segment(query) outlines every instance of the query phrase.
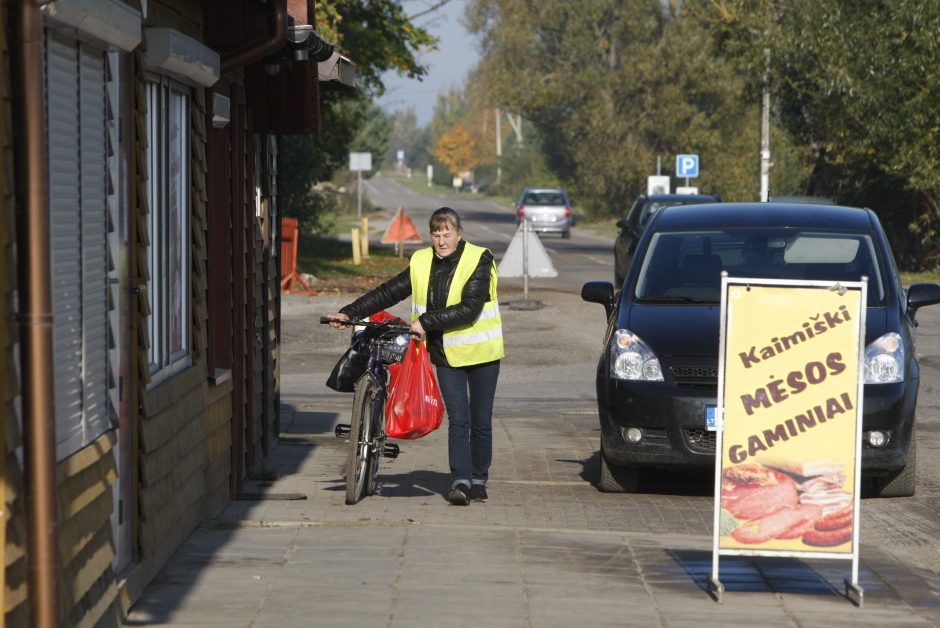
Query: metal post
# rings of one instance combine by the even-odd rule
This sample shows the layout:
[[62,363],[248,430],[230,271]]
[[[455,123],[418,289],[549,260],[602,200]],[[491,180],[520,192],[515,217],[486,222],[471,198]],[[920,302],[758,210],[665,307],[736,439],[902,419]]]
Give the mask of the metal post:
[[530,231],[530,228],[528,220],[524,218],[523,221],[523,269],[524,291],[524,300],[528,301],[528,239]]
[[767,202],[769,199],[769,170],[772,165],[770,161],[771,156],[769,134],[770,92],[770,48],[765,48],[765,71],[763,79],[762,112],[761,128],[760,195],[761,202]]
[[502,152],[501,143],[501,117],[500,110],[497,106],[495,109],[495,123],[496,145],[497,169],[497,188],[501,181],[501,156]]
[[361,203],[362,190],[361,179],[361,168],[357,172],[357,217],[361,218],[362,214]]

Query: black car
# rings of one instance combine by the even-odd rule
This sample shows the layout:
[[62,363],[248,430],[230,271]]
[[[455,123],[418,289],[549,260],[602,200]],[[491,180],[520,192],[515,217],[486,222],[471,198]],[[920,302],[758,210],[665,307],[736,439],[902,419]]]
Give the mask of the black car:
[[601,431],[601,469],[599,488],[605,491],[636,490],[639,467],[712,467],[715,459],[716,433],[707,429],[706,409],[717,404],[718,382],[721,270],[738,277],[858,281],[864,275],[869,278],[866,330],[862,471],[867,493],[886,496],[913,495],[915,480],[914,420],[920,372],[913,343],[916,309],[940,302],[940,285],[925,282],[902,289],[890,248],[876,214],[872,210],[829,205],[758,203],[717,203],[704,206],[669,206],[654,215],[640,241],[622,292],[615,298],[614,286],[606,282],[589,282],[582,288],[582,299],[605,305],[609,322],[595,380]]
[[619,289],[622,285],[639,239],[653,215],[664,207],[673,205],[711,203],[720,201],[719,196],[700,194],[664,194],[660,195],[640,195],[635,201],[625,218],[618,220],[617,225],[620,230],[614,245],[615,271],[615,286]]

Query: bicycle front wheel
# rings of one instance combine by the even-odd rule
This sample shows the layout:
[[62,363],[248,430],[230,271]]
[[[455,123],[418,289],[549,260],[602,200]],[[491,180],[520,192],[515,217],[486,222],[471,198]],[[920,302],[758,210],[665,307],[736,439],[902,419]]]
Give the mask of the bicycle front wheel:
[[373,442],[376,432],[374,418],[377,398],[379,391],[376,383],[369,373],[365,373],[356,384],[350,425],[349,446],[346,474],[346,504],[354,505],[364,496],[374,492],[374,475],[377,470],[378,454]]

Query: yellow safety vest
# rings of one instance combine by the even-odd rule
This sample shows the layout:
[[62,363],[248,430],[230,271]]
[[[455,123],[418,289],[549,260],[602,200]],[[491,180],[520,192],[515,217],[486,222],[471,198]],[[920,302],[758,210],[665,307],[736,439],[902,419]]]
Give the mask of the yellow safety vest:
[[[497,298],[497,274],[494,262],[491,266],[489,296],[480,314],[472,323],[445,331],[443,335],[443,349],[448,362],[453,367],[470,366],[500,359],[505,356],[501,321]],[[410,260],[410,275],[412,287],[412,322],[421,316],[427,309],[431,265],[434,255],[433,246],[415,251]],[[463,288],[478,265],[485,248],[466,242],[450,285],[446,306],[451,306],[460,302]]]

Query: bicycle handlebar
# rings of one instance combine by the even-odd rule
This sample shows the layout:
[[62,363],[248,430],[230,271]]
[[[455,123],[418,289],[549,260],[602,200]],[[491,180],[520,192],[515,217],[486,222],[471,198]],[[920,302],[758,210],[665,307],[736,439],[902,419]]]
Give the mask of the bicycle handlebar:
[[385,327],[391,331],[414,334],[411,330],[410,326],[406,325],[400,325],[388,322],[381,323],[367,320],[356,321],[349,319],[342,319],[324,316],[321,316],[319,320],[320,324],[324,324],[339,323],[345,326]]

